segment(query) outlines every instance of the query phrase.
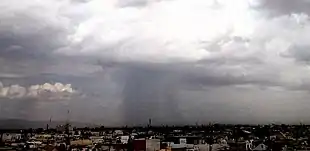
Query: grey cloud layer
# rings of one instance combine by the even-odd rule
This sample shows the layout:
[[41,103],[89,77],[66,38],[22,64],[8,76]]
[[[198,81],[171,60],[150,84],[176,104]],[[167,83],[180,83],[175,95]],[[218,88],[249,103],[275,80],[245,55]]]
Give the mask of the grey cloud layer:
[[[122,120],[128,123],[140,123],[151,117],[164,121],[179,120],[174,122],[184,121],[194,117],[201,118],[198,113],[190,113],[191,105],[200,104],[206,108],[210,103],[214,108],[226,110],[237,116],[241,116],[245,113],[250,112],[247,108],[245,112],[237,110],[247,106],[237,107],[238,98],[242,98],[242,89],[247,90],[253,94],[253,101],[262,99],[276,102],[287,101],[298,97],[297,93],[304,97],[297,100],[302,100],[308,97],[305,93],[309,91],[310,85],[310,80],[308,43],[310,28],[309,16],[307,8],[309,2],[305,0],[296,1],[282,0],[217,0],[216,4],[214,0],[96,0],[42,0],[37,1],[1,0],[0,5],[0,78],[22,80],[33,76],[37,83],[46,82],[52,83],[64,76],[72,77],[71,81],[87,93],[87,100],[93,103],[101,103],[105,106],[110,105],[123,111]],[[1,92],[15,97],[26,96],[32,92],[30,86],[26,88],[16,85],[2,88]],[[55,85],[40,85],[33,88],[35,94],[46,90],[59,92]],[[246,104],[258,115],[252,117],[265,119],[267,115],[263,115],[250,104]],[[203,108],[196,109],[204,115],[211,111],[214,116],[216,111],[208,107],[206,112]],[[50,81],[45,77],[50,74],[58,77]],[[104,113],[112,116],[118,114],[110,111]],[[221,92],[231,96],[222,98]],[[289,109],[278,109],[274,108],[282,113]],[[274,93],[279,95],[283,92],[283,97],[275,97]],[[269,109],[266,113],[277,114]],[[259,96],[266,91],[266,97]],[[290,97],[284,94],[295,94]],[[137,116],[136,121],[130,120]],[[191,114],[183,115],[185,111]],[[234,106],[229,109],[228,104]],[[209,97],[202,93],[208,93]],[[188,98],[184,94],[190,94]],[[78,104],[75,108],[81,108]],[[296,105],[296,109],[302,106]],[[71,78],[62,78],[66,80]]]
[[273,1],[267,0],[262,0],[260,3],[260,8],[267,9],[269,10],[270,14],[275,15],[287,14],[294,13],[309,13],[310,2],[307,0],[300,0],[296,1],[286,0],[271,0]]

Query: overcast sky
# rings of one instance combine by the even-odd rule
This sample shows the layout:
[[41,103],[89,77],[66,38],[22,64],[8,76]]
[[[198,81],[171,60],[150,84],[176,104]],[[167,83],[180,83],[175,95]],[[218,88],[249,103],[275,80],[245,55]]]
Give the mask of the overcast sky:
[[70,120],[86,122],[101,123],[106,125],[143,124],[151,117],[156,124],[177,123],[187,124],[215,122],[228,123],[265,123],[276,122],[289,123],[302,121],[310,123],[310,66],[310,35],[309,0],[110,0],[0,0],[0,118],[17,118],[33,120],[65,120],[70,109]]

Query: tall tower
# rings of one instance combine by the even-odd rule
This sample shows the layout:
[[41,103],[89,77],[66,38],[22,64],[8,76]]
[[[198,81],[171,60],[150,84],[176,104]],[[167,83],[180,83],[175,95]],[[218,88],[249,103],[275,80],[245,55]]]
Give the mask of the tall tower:
[[70,145],[70,123],[69,118],[70,110],[68,110],[67,113],[67,119],[65,124],[65,128],[66,140],[66,145]]
[[49,130],[49,126],[51,125],[52,119],[52,115],[49,120],[49,122],[46,127],[46,130]]
[[149,128],[152,124],[152,120],[153,119],[149,118],[148,124]]

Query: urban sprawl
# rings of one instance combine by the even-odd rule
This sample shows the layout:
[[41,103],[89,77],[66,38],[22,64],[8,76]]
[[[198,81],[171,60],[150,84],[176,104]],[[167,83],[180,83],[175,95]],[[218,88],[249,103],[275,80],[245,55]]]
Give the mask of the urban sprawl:
[[74,151],[82,150],[101,151],[220,151],[224,150],[233,151],[292,151],[310,150],[309,140],[310,132],[310,126],[301,124],[297,125],[229,125],[215,124],[188,126],[152,126],[150,125],[142,127],[105,127],[103,126],[95,128],[75,128],[69,124],[60,125],[55,128],[46,128],[14,130],[4,129],[0,130],[1,142],[0,150],[31,150],[54,151],[65,151],[69,150]]

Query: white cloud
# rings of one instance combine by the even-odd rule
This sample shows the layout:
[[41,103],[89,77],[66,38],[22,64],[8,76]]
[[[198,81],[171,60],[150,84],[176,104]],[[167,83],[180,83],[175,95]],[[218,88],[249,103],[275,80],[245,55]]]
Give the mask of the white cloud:
[[247,1],[241,0],[234,2],[234,5],[226,1],[220,1],[218,8],[213,0],[200,0],[188,1],[184,0],[164,1],[148,1],[144,7],[120,7],[117,0],[107,1],[93,0],[79,8],[86,11],[89,17],[82,20],[76,25],[74,34],[68,35],[70,44],[66,47],[60,48],[57,52],[75,55],[98,55],[112,57],[122,60],[157,61],[166,61],[170,59],[195,60],[208,56],[209,51],[203,49],[207,46],[201,42],[211,42],[222,36],[236,35],[241,36],[247,35],[251,32],[253,19],[251,15],[255,12],[248,8]]
[[26,94],[26,88],[23,87],[18,85],[10,85],[12,86],[8,87],[8,92],[7,90],[6,96],[10,98],[21,98],[25,96]]
[[1,82],[0,89],[0,97],[8,98],[12,99],[28,97],[33,98],[53,99],[60,99],[69,97],[76,92],[71,86],[71,84],[67,84],[57,83],[53,84],[47,83],[40,85],[32,85],[28,87],[24,87],[19,85],[3,86]]
[[[246,52],[246,57],[250,55],[260,53],[259,51],[265,50],[264,45],[273,40],[278,40],[283,41],[295,39],[291,42],[297,42],[303,38],[305,42],[306,37],[295,38],[303,31],[301,27],[295,25],[296,23],[304,25],[307,15],[303,14],[287,15],[274,18],[267,18],[261,10],[252,9],[252,7],[260,4],[259,0],[236,0],[232,2],[225,0],[194,0],[190,1],[186,0],[148,0],[144,1],[138,0],[125,1],[121,0],[112,0],[108,1],[94,0],[77,3],[73,3],[69,0],[58,1],[52,0],[40,1],[42,0],[22,2],[22,4],[16,0],[4,0],[0,5],[6,9],[1,10],[4,15],[0,17],[6,19],[2,22],[9,27],[0,29],[7,31],[12,31],[19,36],[31,35],[36,31],[43,32],[50,28],[65,33],[55,39],[61,39],[64,45],[50,51],[55,51],[61,54],[80,55],[88,55],[106,57],[110,57],[121,60],[146,61],[168,61],[176,59],[187,60],[193,61],[211,57],[217,45],[221,48],[221,53],[215,53],[218,55],[226,55],[230,57],[234,57],[240,53]],[[250,42],[244,44],[242,43],[237,45],[233,42],[226,41],[233,37],[247,38]],[[25,14],[34,20],[35,24],[32,22],[22,21],[17,17],[22,17],[21,14]],[[142,7],[135,6],[142,4],[143,3]],[[45,13],[40,13],[43,9]],[[17,14],[13,16],[9,14]]]

